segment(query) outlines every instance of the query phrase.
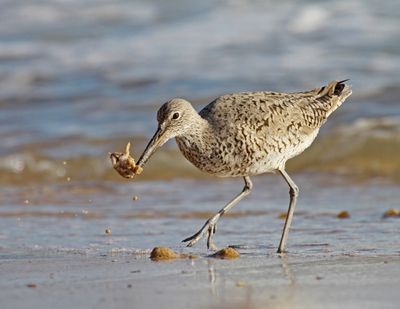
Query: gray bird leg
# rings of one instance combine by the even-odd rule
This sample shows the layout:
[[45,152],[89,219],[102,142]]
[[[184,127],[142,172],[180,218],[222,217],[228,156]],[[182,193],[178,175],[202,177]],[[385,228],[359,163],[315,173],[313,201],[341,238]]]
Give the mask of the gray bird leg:
[[234,206],[243,198],[248,195],[251,191],[253,185],[249,177],[245,175],[244,179],[245,185],[241,193],[239,194],[222,208],[219,212],[212,217],[207,220],[203,226],[197,233],[192,236],[185,239],[181,242],[189,242],[186,246],[191,247],[194,245],[203,237],[206,232],[208,233],[207,248],[215,250],[216,248],[215,244],[213,243],[212,238],[213,234],[215,234],[216,230],[216,224],[220,217],[221,217]]
[[295,208],[297,199],[299,193],[299,189],[297,186],[294,182],[286,172],[285,170],[279,170],[280,173],[283,177],[289,186],[290,188],[289,192],[290,198],[289,206],[283,231],[280,242],[279,247],[277,252],[282,254],[285,250],[287,240],[289,231]]

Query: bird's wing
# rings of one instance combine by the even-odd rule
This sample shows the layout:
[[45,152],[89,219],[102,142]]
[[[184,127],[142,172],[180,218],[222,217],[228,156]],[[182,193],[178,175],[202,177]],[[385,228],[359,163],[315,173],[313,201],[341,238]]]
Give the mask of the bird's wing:
[[218,98],[205,107],[200,113],[201,116],[209,121],[211,125],[220,130],[229,130],[231,134],[235,130],[249,130],[261,136],[265,134],[272,135],[276,137],[289,133],[299,135],[308,135],[317,129],[325,122],[327,118],[351,93],[350,87],[341,82],[333,81],[326,86],[309,91],[292,93],[264,92],[248,92],[225,95]]

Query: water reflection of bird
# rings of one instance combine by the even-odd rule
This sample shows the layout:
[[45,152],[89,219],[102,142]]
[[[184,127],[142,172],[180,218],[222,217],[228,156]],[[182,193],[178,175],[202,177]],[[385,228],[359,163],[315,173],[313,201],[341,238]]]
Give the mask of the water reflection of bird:
[[143,167],[152,154],[169,139],[175,138],[183,155],[200,170],[221,177],[243,177],[245,185],[242,191],[217,213],[206,221],[204,225],[197,233],[183,241],[188,242],[188,246],[193,246],[206,234],[208,235],[207,248],[216,248],[211,238],[215,232],[217,220],[251,191],[253,185],[249,176],[278,171],[289,185],[290,203],[278,251],[284,251],[298,195],[299,189],[285,170],[286,161],[298,155],[311,145],[328,116],[340,106],[351,93],[351,88],[342,81],[332,81],[326,86],[303,92],[290,93],[268,92],[247,92],[230,94],[219,97],[198,113],[188,101],[179,98],[173,99],[162,105],[157,114],[158,128],[138,162],[138,167]]

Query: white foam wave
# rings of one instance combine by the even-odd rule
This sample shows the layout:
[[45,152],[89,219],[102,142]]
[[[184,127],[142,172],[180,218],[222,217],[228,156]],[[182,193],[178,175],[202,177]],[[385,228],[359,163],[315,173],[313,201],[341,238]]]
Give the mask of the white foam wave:
[[[63,30],[59,35],[76,36],[77,41],[70,41],[67,46],[64,41],[49,41],[45,45],[33,39],[31,49],[45,58],[36,60],[23,68],[32,74],[41,68],[48,67],[59,72],[99,69],[103,68],[107,77],[112,81],[115,76],[124,76],[128,71],[138,78],[158,76],[162,80],[180,79],[194,74],[209,79],[225,79],[234,76],[249,80],[268,79],[268,75],[275,77],[276,72],[293,70],[297,72],[312,71],[326,79],[330,79],[326,70],[334,61],[337,68],[332,75],[347,69],[334,53],[329,60],[325,54],[332,48],[337,49],[343,42],[344,37],[350,35],[358,40],[347,44],[366,44],[368,38],[373,46],[375,40],[384,38],[395,33],[399,25],[391,19],[383,21],[373,12],[373,4],[366,8],[362,1],[356,1],[351,5],[352,15],[343,13],[342,6],[324,2],[305,5],[301,4],[268,2],[245,6],[233,5],[220,5],[202,14],[173,22],[157,24],[157,16],[162,13],[155,3],[129,2],[121,1],[113,3],[102,1],[94,6],[91,1],[42,1],[42,5],[14,5],[7,16],[13,16],[0,22],[1,29],[36,30],[40,32],[50,32],[41,28],[41,23],[50,28],[52,24],[69,26],[81,25],[83,32],[94,31],[95,37],[80,41],[79,27],[74,34]],[[120,24],[123,20],[135,23],[145,22],[148,26],[145,31],[128,31],[128,25],[123,35],[106,35],[102,30],[104,20]],[[310,35],[316,32],[324,35],[318,44],[298,41],[295,35],[300,34]],[[387,59],[378,52],[376,55],[366,56],[371,66],[381,68],[382,59]],[[384,63],[387,73],[392,74],[399,66],[395,60],[389,57]],[[359,54],[349,55],[354,67],[358,65],[355,57]],[[381,24],[385,27],[370,27],[369,24]],[[17,48],[12,42],[8,48],[13,51]],[[344,24],[347,28],[345,33],[339,30]],[[18,84],[11,74],[10,83]]]
[[3,172],[10,172],[16,174],[20,174],[29,172],[38,173],[46,173],[50,175],[55,175],[60,178],[66,176],[66,171],[65,167],[60,164],[56,161],[51,160],[47,159],[41,159],[29,154],[13,154],[1,158],[0,163],[0,170],[3,170]]
[[330,14],[328,10],[324,8],[314,4],[315,5],[309,5],[302,8],[289,24],[289,29],[296,33],[307,33],[316,31],[321,30],[322,27],[328,23],[330,18]]

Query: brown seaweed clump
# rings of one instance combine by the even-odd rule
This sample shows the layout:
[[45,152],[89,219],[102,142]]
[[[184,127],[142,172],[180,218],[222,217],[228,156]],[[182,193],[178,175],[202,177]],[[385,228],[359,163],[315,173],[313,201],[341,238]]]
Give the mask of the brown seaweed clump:
[[230,247],[225,247],[227,248],[222,249],[211,255],[210,256],[210,257],[222,259],[235,259],[239,257],[240,255],[240,253],[236,250],[235,249]]
[[155,247],[152,251],[150,255],[150,259],[154,261],[169,260],[181,258],[179,259],[195,259],[198,257],[192,254],[179,254],[174,252],[174,251],[167,247]]
[[134,177],[135,175],[139,175],[142,171],[143,170],[140,166],[136,165],[134,158],[130,155],[130,147],[131,145],[129,141],[124,152],[125,153],[116,152],[110,153],[110,157],[113,167],[122,177],[130,179]]
[[384,218],[391,217],[400,217],[400,210],[393,208],[391,209],[390,209],[384,212],[383,216]]
[[167,260],[176,259],[181,257],[180,255],[174,252],[174,251],[167,247],[155,247],[152,251],[150,255],[150,259],[154,261]]
[[340,212],[335,216],[340,219],[350,218],[350,215],[348,211],[342,211]]

